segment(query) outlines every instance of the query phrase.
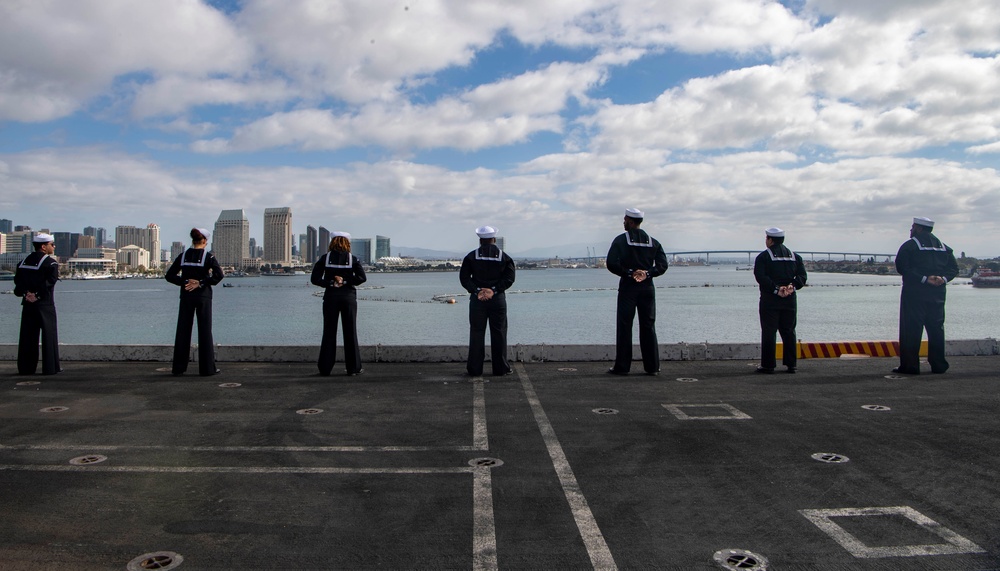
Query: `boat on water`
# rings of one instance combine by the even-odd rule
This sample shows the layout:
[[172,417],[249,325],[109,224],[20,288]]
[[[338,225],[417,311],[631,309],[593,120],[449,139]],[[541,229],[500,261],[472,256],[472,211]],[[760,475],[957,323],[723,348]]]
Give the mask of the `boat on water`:
[[754,269],[752,265],[737,265],[735,269],[738,271],[751,271]]
[[1000,288],[1000,272],[991,269],[987,267],[979,267],[971,278],[973,287],[992,288]]
[[14,278],[14,273],[6,270],[0,270],[0,281],[12,281]]

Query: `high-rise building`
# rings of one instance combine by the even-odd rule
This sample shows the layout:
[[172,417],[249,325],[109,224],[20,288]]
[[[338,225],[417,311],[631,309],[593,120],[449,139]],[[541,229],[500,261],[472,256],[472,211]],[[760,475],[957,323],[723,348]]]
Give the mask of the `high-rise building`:
[[505,244],[505,237],[496,237],[496,244],[500,250],[505,251],[506,251]]
[[14,231],[7,235],[7,243],[5,253],[20,254],[25,254],[32,251],[32,247],[31,242],[35,233],[29,228],[26,230],[18,230],[24,227],[15,227]]
[[74,256],[78,246],[80,234],[67,232],[53,232],[55,250],[55,254],[60,260],[65,261]]
[[324,255],[328,251],[331,240],[331,235],[329,230],[322,226],[320,226],[318,230],[318,245],[317,250],[318,256]]
[[[92,235],[83,235],[78,237],[77,249],[92,248],[96,248],[97,246],[96,237]],[[75,256],[79,254],[74,254]]]
[[391,255],[390,250],[390,238],[378,235],[376,236],[375,253],[375,260],[385,257],[389,257]]
[[120,250],[125,247],[131,245],[137,246],[147,251],[149,262],[148,268],[158,268],[159,264],[161,247],[159,233],[159,227],[154,223],[149,223],[146,228],[139,228],[132,226],[118,226],[115,230],[115,242],[116,248]]
[[185,251],[186,248],[183,242],[174,241],[171,245],[170,256],[171,264],[173,260],[174,260]]
[[212,250],[220,265],[225,267],[242,268],[243,260],[250,257],[249,239],[249,222],[243,209],[234,209],[232,210],[222,210],[215,224],[212,239]]
[[107,240],[107,233],[105,229],[106,228],[89,226],[84,228],[83,234],[86,236],[93,236],[95,239],[97,247],[102,247]]
[[351,245],[352,254],[358,258],[362,264],[371,265],[372,263],[372,240],[369,238],[356,238],[352,240]]
[[266,208],[264,214],[264,252],[263,261],[267,263],[286,265],[290,265],[292,257],[292,242],[291,237],[292,215],[290,207],[278,207],[276,208]]
[[13,232],[13,221],[6,219],[0,219],[0,233],[5,234],[9,234]]
[[318,254],[318,244],[317,246],[318,234],[317,229],[308,224],[306,231],[306,240],[305,247],[301,249],[301,255],[304,262],[313,263],[317,260]]

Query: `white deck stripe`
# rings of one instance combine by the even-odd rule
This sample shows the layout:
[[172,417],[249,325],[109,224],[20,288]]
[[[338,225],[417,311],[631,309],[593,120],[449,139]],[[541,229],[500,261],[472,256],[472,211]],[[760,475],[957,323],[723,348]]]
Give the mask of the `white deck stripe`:
[[326,446],[181,446],[159,445],[89,445],[67,444],[46,444],[44,445],[0,445],[0,450],[24,450],[28,451],[41,450],[102,451],[134,450],[200,452],[243,452],[247,453],[264,452],[406,452],[445,451],[476,452],[486,450],[479,446]]
[[248,474],[448,474],[471,473],[477,469],[470,467],[436,468],[430,467],[373,468],[361,467],[243,467],[210,466],[204,467],[180,466],[111,466],[39,465],[0,465],[0,471],[78,472],[152,473],[225,473]]
[[488,451],[489,447],[487,426],[486,422],[485,407],[484,382],[480,381],[474,383],[473,429],[473,444],[472,449],[480,451]]
[[493,505],[491,474],[490,468],[474,468],[473,474],[473,571],[493,571],[498,569],[497,556],[497,551]]
[[522,386],[551,459],[594,569],[611,571],[617,569],[615,562],[569,464],[552,426],[545,413],[522,364],[516,362],[514,366],[520,378]]

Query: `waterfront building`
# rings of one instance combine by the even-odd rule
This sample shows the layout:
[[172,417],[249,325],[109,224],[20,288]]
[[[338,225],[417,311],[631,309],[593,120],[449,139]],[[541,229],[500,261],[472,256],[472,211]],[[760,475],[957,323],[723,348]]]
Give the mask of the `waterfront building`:
[[223,210],[215,223],[211,249],[221,266],[242,269],[242,260],[250,256],[249,241],[249,222],[243,209],[233,209],[231,210]]
[[498,237],[500,236],[496,237],[496,244],[498,248],[502,251],[506,252],[505,239],[505,237]]
[[264,212],[264,261],[268,263],[279,264],[286,266],[291,264],[292,254],[292,241],[291,237],[292,217],[291,209],[287,207],[279,207],[275,208],[266,208]]
[[329,230],[322,226],[320,226],[318,230],[318,256],[324,255],[328,251],[331,240],[331,235]]
[[159,231],[159,227],[154,223],[150,223],[144,228],[138,228],[134,226],[118,226],[115,230],[115,243],[119,250],[126,246],[135,245],[147,251],[147,262],[146,267],[149,268],[151,262],[158,269],[161,249]]
[[75,257],[79,259],[104,259],[113,261],[117,259],[117,251],[112,248],[95,247],[91,248],[81,248],[78,249]]
[[0,219],[0,233],[5,234],[10,234],[13,230],[13,222],[8,219]]
[[0,269],[11,271],[15,270],[18,264],[22,261],[26,254],[18,253],[0,253]]
[[96,248],[97,246],[96,237],[92,235],[78,235],[77,252],[81,249],[88,248]]
[[184,252],[186,248],[185,244],[182,242],[175,241],[171,243],[170,258],[171,262]]
[[0,233],[0,253],[5,253],[6,251],[7,237],[5,233]]
[[376,236],[375,255],[376,260],[391,256],[390,238],[388,237],[378,235]]
[[104,275],[113,273],[116,269],[118,263],[114,257],[112,259],[100,258],[89,258],[75,257],[68,260],[66,270],[70,275],[77,274],[91,274]]
[[150,269],[150,252],[144,248],[134,245],[129,245],[118,249],[117,255],[116,259],[117,263],[131,269],[145,268]]

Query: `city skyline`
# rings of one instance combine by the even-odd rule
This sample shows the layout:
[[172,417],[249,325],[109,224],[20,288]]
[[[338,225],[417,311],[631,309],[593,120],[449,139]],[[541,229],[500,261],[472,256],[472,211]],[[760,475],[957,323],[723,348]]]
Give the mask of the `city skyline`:
[[206,0],[124,3],[111,10],[103,0],[0,3],[0,216],[31,227],[78,233],[83,228],[156,222],[166,243],[186,239],[190,227],[211,228],[219,211],[243,208],[258,242],[266,237],[253,229],[273,204],[294,210],[293,244],[308,226],[369,236],[390,236],[406,246],[452,251],[466,249],[472,229],[487,224],[500,229],[519,253],[574,244],[605,248],[620,230],[625,207],[646,211],[645,228],[671,250],[752,248],[762,244],[764,227],[783,227],[793,249],[896,252],[916,215],[936,220],[936,234],[956,250],[980,257],[997,256],[1000,212],[1000,6],[995,0],[884,0],[876,3],[851,0],[590,0],[559,2],[430,0],[414,3]]

